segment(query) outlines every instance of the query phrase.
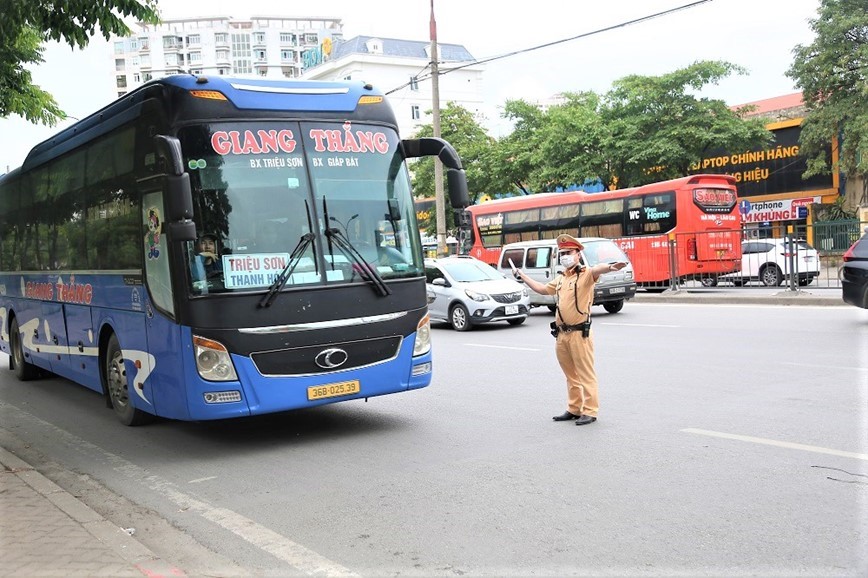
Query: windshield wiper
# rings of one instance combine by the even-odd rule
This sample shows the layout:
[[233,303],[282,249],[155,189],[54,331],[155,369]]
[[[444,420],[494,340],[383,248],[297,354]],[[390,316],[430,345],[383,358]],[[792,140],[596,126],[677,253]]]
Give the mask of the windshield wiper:
[[[375,268],[370,265],[340,230],[336,228],[331,228],[327,226],[325,230],[325,234],[328,241],[330,254],[332,251],[332,244],[336,245],[346,258],[359,268],[361,277],[369,282],[377,293],[381,296],[385,297],[392,293],[390,289],[386,284]],[[323,207],[325,222],[329,224],[329,217],[327,205],[325,197],[323,197]],[[334,261],[332,258],[332,263],[334,266]]]
[[314,233],[307,233],[301,236],[286,265],[273,282],[265,296],[261,299],[258,305],[259,308],[269,307],[272,303],[277,295],[283,288],[294,271],[307,247],[313,243],[314,237]]

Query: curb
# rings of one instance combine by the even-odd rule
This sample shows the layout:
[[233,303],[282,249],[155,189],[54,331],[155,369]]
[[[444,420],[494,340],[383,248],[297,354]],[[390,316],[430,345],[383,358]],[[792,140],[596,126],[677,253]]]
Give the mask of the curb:
[[673,292],[667,291],[658,294],[638,293],[631,301],[638,303],[680,303],[745,305],[813,306],[846,307],[851,307],[840,298],[818,296],[802,291],[793,292],[789,291],[778,292],[772,295],[752,295],[714,294],[703,291],[691,292],[687,289]]
[[161,559],[149,549],[124,531],[37,471],[30,465],[4,448],[0,447],[0,466],[4,467],[8,473],[15,476],[78,523],[97,540],[137,569],[144,575],[153,577],[170,576],[187,576],[184,572]]

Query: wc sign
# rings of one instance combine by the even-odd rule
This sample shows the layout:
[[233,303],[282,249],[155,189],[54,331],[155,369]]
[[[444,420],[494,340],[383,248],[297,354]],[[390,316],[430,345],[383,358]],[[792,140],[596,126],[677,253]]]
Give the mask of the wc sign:
[[764,222],[798,220],[807,218],[809,204],[820,202],[820,197],[810,197],[797,199],[787,199],[768,201],[751,202],[743,198],[739,203],[739,210],[743,217],[743,223],[760,223]]

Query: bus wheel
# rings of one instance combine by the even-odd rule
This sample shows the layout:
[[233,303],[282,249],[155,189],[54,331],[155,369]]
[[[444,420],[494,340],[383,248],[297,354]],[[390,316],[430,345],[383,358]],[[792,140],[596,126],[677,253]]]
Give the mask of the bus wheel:
[[471,329],[471,323],[470,323],[468,310],[462,304],[456,304],[452,309],[450,313],[450,322],[453,328],[458,331],[467,331]]
[[137,409],[132,405],[124,360],[116,335],[112,334],[107,345],[105,356],[104,386],[108,393],[111,404],[118,418],[124,425],[131,426],[141,425],[152,421],[152,415]]
[[702,276],[700,281],[703,286],[708,287],[714,287],[718,285],[718,280],[716,275],[706,275]]
[[783,276],[780,270],[777,266],[772,264],[773,265],[767,265],[760,273],[760,277],[764,285],[769,286],[779,286],[783,280]]
[[17,378],[22,381],[28,381],[36,378],[39,374],[39,369],[35,366],[25,360],[19,325],[17,319],[13,317],[10,324],[10,333],[9,337],[10,341],[11,355],[10,360],[14,371]]
[[615,314],[621,311],[624,305],[624,300],[622,299],[620,300],[603,303],[603,306],[606,311],[611,314]]

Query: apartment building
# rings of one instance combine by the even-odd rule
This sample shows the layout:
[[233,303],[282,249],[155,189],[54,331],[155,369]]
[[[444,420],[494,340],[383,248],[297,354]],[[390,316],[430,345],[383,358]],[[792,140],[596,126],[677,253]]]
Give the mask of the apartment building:
[[[323,52],[323,58],[311,65],[303,64],[302,78],[314,80],[360,80],[371,83],[385,92],[396,114],[401,136],[411,136],[423,125],[432,123],[431,46],[429,42],[365,36],[359,36],[347,40],[333,42]],[[475,114],[484,115],[483,82],[483,65],[477,64],[475,59],[464,46],[455,44],[438,44],[439,92],[441,107],[454,102]]]
[[183,73],[247,77],[296,78],[301,75],[304,62],[315,61],[323,45],[341,40],[342,20],[333,18],[299,18],[258,16],[240,20],[225,16],[204,18],[167,20],[156,25],[138,23],[130,37],[116,37],[111,40],[114,75],[113,82],[118,96],[122,96],[134,88],[154,78]]

